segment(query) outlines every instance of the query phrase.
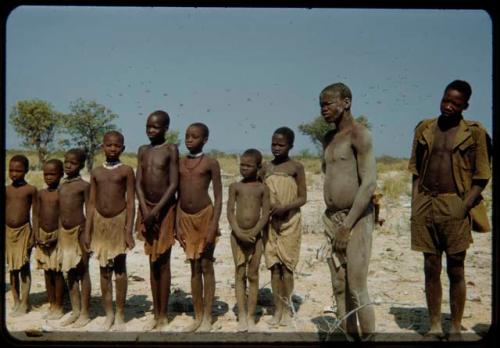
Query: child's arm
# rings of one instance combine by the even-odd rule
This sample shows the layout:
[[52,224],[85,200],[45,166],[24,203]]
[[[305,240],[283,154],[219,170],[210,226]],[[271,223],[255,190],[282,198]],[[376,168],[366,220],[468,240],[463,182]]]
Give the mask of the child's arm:
[[290,204],[273,207],[271,214],[272,215],[282,216],[288,212],[292,210],[297,209],[304,205],[307,199],[307,194],[305,174],[304,168],[301,163],[296,162],[296,173],[295,180],[297,184],[297,189],[298,193],[297,195],[297,199],[290,203]]
[[214,206],[213,215],[208,227],[208,232],[206,240],[206,245],[215,244],[216,233],[218,229],[219,225],[219,221],[221,213],[222,207],[222,188],[220,168],[218,161],[214,159],[210,166],[211,175],[214,197]]
[[131,251],[135,245],[135,243],[132,232],[135,213],[135,179],[133,170],[130,166],[127,170],[127,186],[126,197],[127,201],[126,210],[127,208],[126,217],[126,227],[124,231],[125,235],[125,239],[127,246]]
[[261,215],[259,220],[253,229],[251,230],[250,235],[255,238],[262,230],[267,223],[268,223],[270,214],[270,193],[269,189],[267,185],[263,185],[262,202],[261,211]]
[[33,231],[34,241],[35,245],[41,245],[43,244],[40,239],[39,232],[39,208],[40,204],[39,199],[40,195],[38,194],[36,199],[33,199],[32,210]]
[[175,193],[178,187],[179,177],[179,154],[178,149],[176,145],[173,144],[168,147],[169,155],[169,185],[159,202],[157,203],[151,211],[149,217],[145,218],[145,223],[147,224],[149,219],[156,218],[164,207],[171,199]]
[[[33,187],[32,194],[31,202],[32,202],[31,206],[33,219],[33,224],[34,226],[34,221],[38,219],[36,218],[35,217],[35,213],[38,214],[38,205],[37,200],[38,202],[38,196],[36,187]],[[31,233],[31,236],[29,242],[28,249],[31,249],[35,244],[35,233]],[[37,220],[37,224],[38,226],[38,222]],[[36,208],[36,213],[35,211]]]
[[87,252],[90,252],[91,235],[90,231],[93,223],[93,219],[95,210],[96,190],[96,183],[94,175],[91,172],[90,183],[90,188],[88,188],[84,191],[86,214],[86,219],[85,228],[83,236],[83,245]]
[[233,233],[238,240],[245,242],[252,242],[251,238],[248,234],[244,234],[241,230],[236,220],[235,211],[236,200],[237,190],[236,183],[232,183],[229,187],[229,196],[227,204],[227,218]]
[[140,208],[142,214],[143,220],[148,216],[150,211],[145,202],[144,193],[142,187],[142,159],[143,147],[141,147],[138,152],[137,160],[138,158],[136,173],[135,190],[139,204],[139,210]]

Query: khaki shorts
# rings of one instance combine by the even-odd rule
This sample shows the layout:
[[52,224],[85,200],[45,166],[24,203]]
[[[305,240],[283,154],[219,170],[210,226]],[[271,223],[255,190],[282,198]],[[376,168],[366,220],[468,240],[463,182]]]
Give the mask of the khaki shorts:
[[473,241],[471,233],[471,223],[469,215],[465,213],[465,207],[462,199],[456,193],[442,193],[438,194],[424,191],[417,194],[412,201],[411,222],[411,246],[412,250],[420,251],[426,253],[441,255],[443,251],[450,255],[465,251]]

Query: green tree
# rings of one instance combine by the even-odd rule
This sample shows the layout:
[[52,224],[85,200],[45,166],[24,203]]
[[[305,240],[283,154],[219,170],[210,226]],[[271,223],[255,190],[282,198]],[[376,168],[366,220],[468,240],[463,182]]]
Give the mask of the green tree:
[[178,146],[179,146],[181,142],[179,135],[179,131],[173,130],[169,130],[166,135],[166,142],[170,144],[174,144]]
[[38,152],[38,167],[41,168],[45,162],[48,154],[52,149],[52,144],[62,120],[62,114],[56,111],[50,103],[39,99],[18,101],[12,108],[9,116],[9,120],[14,129],[23,139],[23,145]]
[[[318,150],[318,153],[321,153],[322,149],[322,142],[325,134],[330,130],[335,129],[335,124],[332,123],[330,124],[325,121],[321,115],[316,117],[312,122],[300,124],[298,128],[301,133],[308,136]],[[369,129],[372,127],[366,116],[362,115],[354,118],[356,121],[362,124]]]
[[66,133],[71,136],[66,142],[72,145],[79,147],[85,150],[87,155],[86,167],[89,172],[93,168],[94,158],[101,146],[103,135],[108,131],[117,129],[116,125],[111,122],[119,116],[103,105],[99,104],[94,101],[88,101],[80,98],[70,103],[70,113],[64,116],[64,124],[66,127]]

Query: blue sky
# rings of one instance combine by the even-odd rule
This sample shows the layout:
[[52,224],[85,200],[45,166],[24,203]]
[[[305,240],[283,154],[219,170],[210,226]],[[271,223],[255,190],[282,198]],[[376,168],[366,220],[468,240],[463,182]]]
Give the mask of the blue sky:
[[[413,129],[419,120],[438,115],[440,99],[445,86],[454,79],[465,79],[472,85],[473,91],[466,117],[478,120],[492,133],[492,24],[488,13],[477,10],[295,9],[215,8],[130,8],[120,7],[22,6],[14,10],[8,17],[6,35],[6,116],[17,101],[37,98],[49,101],[59,111],[68,112],[69,103],[79,98],[98,101],[119,115],[115,123],[124,133],[127,150],[135,152],[139,145],[146,143],[145,122],[148,113],[158,109],[166,110],[171,115],[171,129],[179,131],[182,137],[189,123],[200,121],[209,125],[211,135],[205,150],[216,149],[228,152],[239,152],[252,146],[268,153],[273,130],[285,124],[296,132],[295,154],[304,149],[315,151],[312,142],[298,131],[298,125],[310,121],[319,114],[318,94],[327,85],[339,81],[347,84],[353,92],[353,115],[366,115],[371,123],[376,155],[409,156]],[[6,148],[20,148],[19,138],[7,121]]]

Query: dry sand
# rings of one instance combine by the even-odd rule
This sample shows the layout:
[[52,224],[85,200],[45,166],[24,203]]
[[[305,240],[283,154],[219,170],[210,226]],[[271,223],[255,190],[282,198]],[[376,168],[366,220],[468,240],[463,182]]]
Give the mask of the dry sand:
[[[322,175],[315,175],[309,182],[307,203],[302,209],[304,227],[300,259],[295,275],[295,288],[293,297],[296,313],[294,327],[286,328],[271,328],[265,323],[273,311],[270,281],[270,273],[265,267],[263,259],[261,265],[257,333],[237,333],[236,310],[234,288],[234,268],[229,239],[230,230],[225,215],[225,203],[227,199],[227,186],[234,178],[225,177],[224,204],[220,225],[222,235],[215,251],[216,298],[213,310],[215,320],[212,332],[188,334],[180,332],[192,321],[192,303],[190,295],[190,270],[179,244],[174,245],[171,257],[172,279],[170,303],[170,323],[166,332],[143,332],[143,325],[152,318],[152,300],[150,288],[148,258],[144,255],[142,242],[137,241],[134,249],[128,252],[127,261],[129,283],[126,307],[126,332],[104,332],[101,328],[105,318],[100,296],[98,260],[92,258],[90,264],[92,287],[91,310],[91,322],[82,329],[62,328],[59,323],[66,318],[70,310],[69,299],[65,298],[65,309],[67,313],[61,320],[47,321],[42,318],[48,307],[42,270],[37,270],[32,259],[32,284],[30,298],[33,309],[22,317],[11,317],[12,298],[7,273],[5,278],[6,322],[7,331],[16,339],[38,341],[56,340],[85,342],[102,341],[156,342],[160,341],[181,342],[275,342],[286,341],[317,342],[325,340],[347,340],[340,330],[335,330],[335,315],[327,310],[333,303],[329,271],[325,261],[318,258],[318,251],[323,241],[321,215],[324,210],[322,194]],[[410,341],[433,340],[422,336],[429,328],[425,299],[422,254],[410,250],[409,216],[410,212],[410,198],[406,196],[395,202],[382,201],[381,217],[386,219],[385,224],[374,231],[373,246],[368,282],[371,300],[375,302],[377,334],[372,338],[376,341]],[[465,340],[480,340],[490,328],[492,310],[491,233],[473,233],[474,242],[468,251],[466,262],[467,300],[464,313],[463,326]],[[450,325],[448,293],[448,282],[444,263],[442,276],[443,288],[443,325],[446,331]]]

